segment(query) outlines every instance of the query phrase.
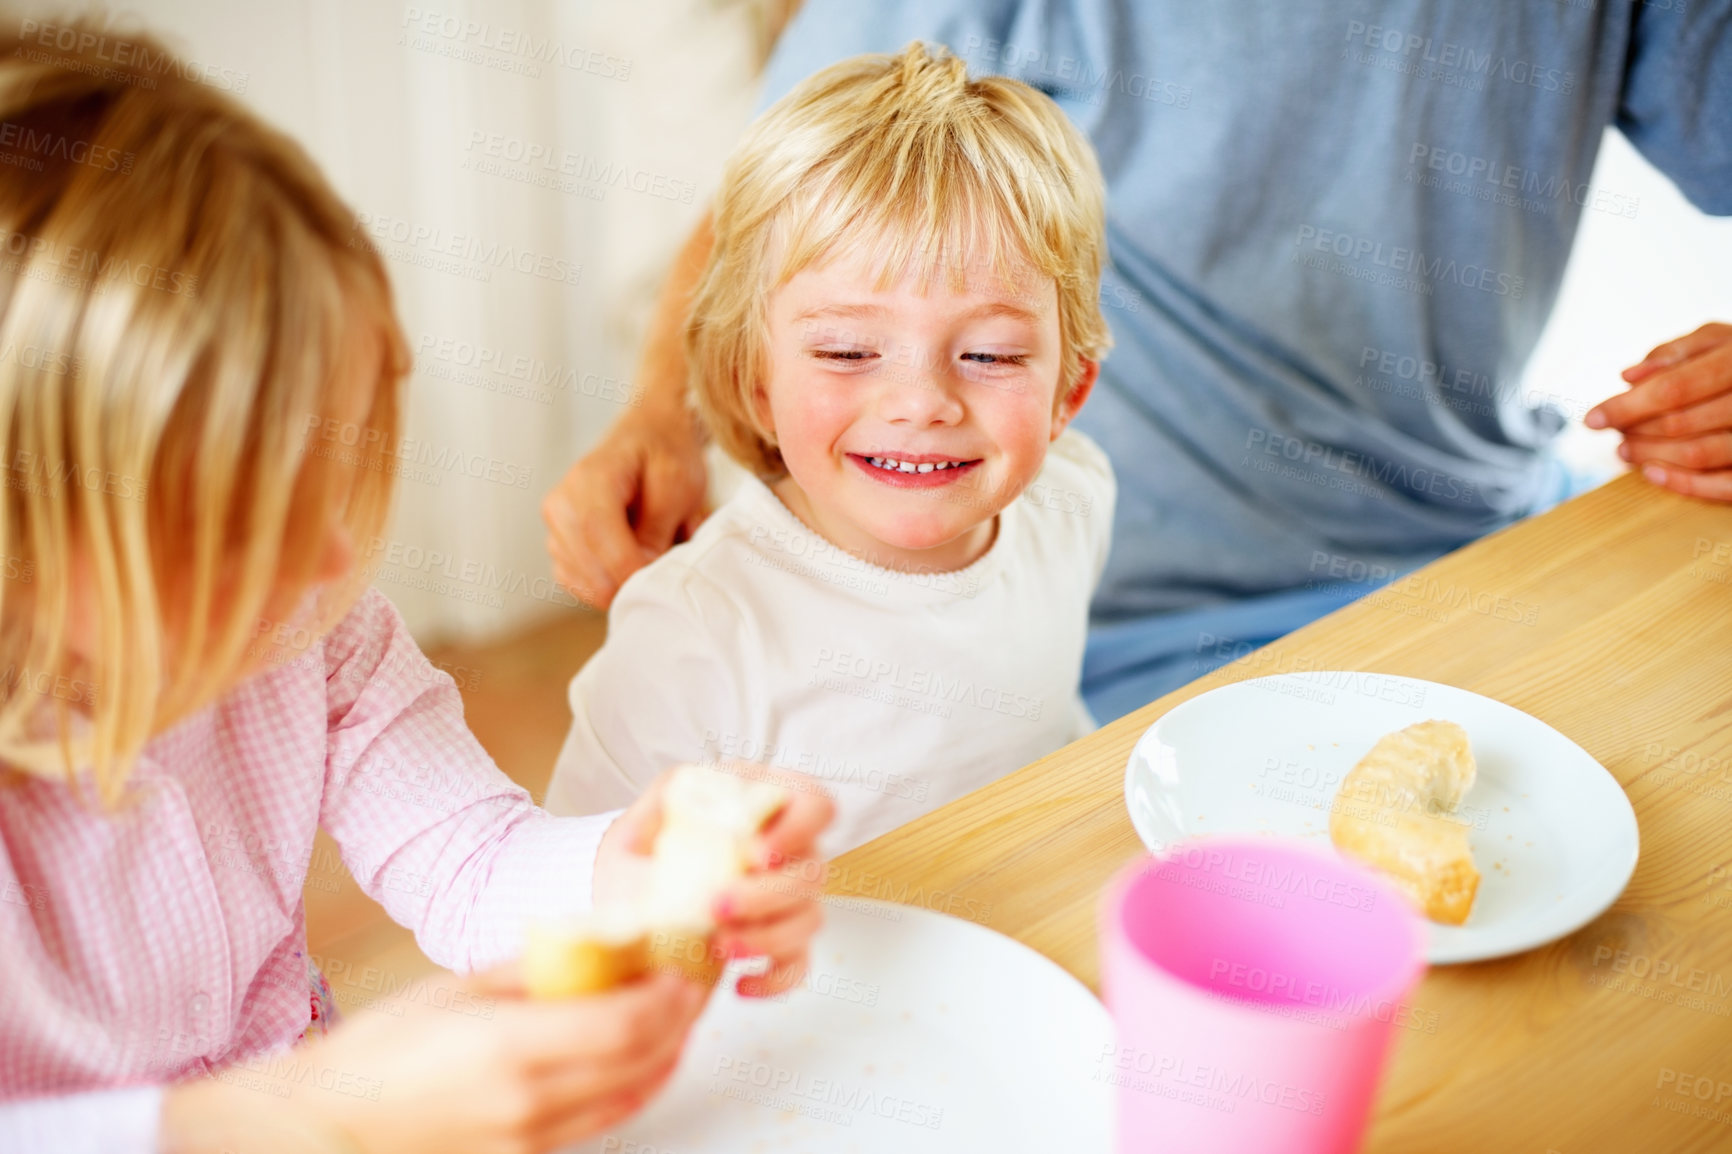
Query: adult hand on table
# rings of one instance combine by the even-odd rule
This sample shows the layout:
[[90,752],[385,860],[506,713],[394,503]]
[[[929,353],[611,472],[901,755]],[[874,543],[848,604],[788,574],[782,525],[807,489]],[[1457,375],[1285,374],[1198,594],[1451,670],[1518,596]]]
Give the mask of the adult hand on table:
[[168,1092],[163,1108],[160,1149],[174,1154],[228,1151],[263,1154],[541,1154],[600,1133],[636,1112],[670,1077],[708,992],[690,981],[662,974],[601,994],[565,1001],[526,1001],[515,965],[461,982],[469,997],[410,1003],[403,1018],[358,1013],[326,1036],[281,1058],[288,1097],[275,1102],[273,1069],[254,1079],[242,1068],[233,1077],[179,1084]]
[[1603,402],[1585,416],[1589,428],[1615,428],[1625,435],[1618,454],[1640,468],[1651,482],[1684,494],[1722,501],[1732,501],[1732,325],[1710,322],[1688,335],[1655,347],[1642,362],[1625,370],[1622,375],[1632,388]]

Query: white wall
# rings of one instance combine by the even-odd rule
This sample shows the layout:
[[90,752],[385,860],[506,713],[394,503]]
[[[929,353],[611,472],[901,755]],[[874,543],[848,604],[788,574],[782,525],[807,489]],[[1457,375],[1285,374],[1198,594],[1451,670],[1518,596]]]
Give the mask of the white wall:
[[[239,88],[241,99],[307,147],[345,199],[385,234],[373,237],[384,253],[418,365],[408,387],[408,448],[424,463],[404,462],[379,585],[399,606],[422,642],[498,632],[572,602],[552,588],[539,511],[541,495],[620,412],[619,398],[630,395],[636,348],[661,272],[696,220],[733,141],[751,116],[763,0],[429,0],[409,5],[363,0],[150,0],[113,10],[115,36],[142,25],[200,64],[215,68],[216,86]],[[525,56],[479,43],[456,28],[458,21],[485,22],[487,45],[523,35],[560,45],[576,67],[538,63],[528,76]],[[572,382],[534,398],[496,390],[523,385],[475,361],[480,347],[496,351],[496,363],[527,362]],[[480,255],[508,249],[553,275],[581,265],[576,284],[465,258],[443,258],[441,248]],[[477,170],[492,137],[513,157],[536,147],[553,155],[553,167],[503,161],[507,174]],[[555,179],[568,153],[566,188],[544,188],[509,177],[536,174]],[[409,13],[440,13],[452,35],[423,31]],[[8,7],[45,20],[70,5],[31,2]]]
[[1608,131],[1592,183],[1609,194],[1601,203],[1637,201],[1634,218],[1586,211],[1557,306],[1525,375],[1524,392],[1551,393],[1575,402],[1567,407],[1574,421],[1559,448],[1576,465],[1607,472],[1625,468],[1614,454],[1618,439],[1614,431],[1589,432],[1579,421],[1589,407],[1627,388],[1617,373],[1642,359],[1651,348],[1711,320],[1732,322],[1732,219],[1702,215],[1616,131]]

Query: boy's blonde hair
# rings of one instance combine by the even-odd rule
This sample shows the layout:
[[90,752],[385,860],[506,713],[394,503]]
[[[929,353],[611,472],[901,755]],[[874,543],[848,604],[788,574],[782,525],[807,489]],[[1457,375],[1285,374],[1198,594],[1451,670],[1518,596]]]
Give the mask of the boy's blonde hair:
[[766,298],[803,269],[853,249],[878,253],[880,289],[911,273],[930,286],[942,275],[957,290],[971,270],[1007,275],[1019,257],[1056,282],[1061,343],[1060,405],[1081,372],[1083,358],[1099,360],[1111,343],[1098,299],[1105,248],[1103,182],[1089,143],[1049,98],[1021,82],[993,75],[970,80],[962,60],[914,42],[898,55],[862,55],[840,62],[809,77],[755,121],[726,167],[714,207],[715,245],[693,299],[686,335],[687,356],[699,409],[723,450],[762,477],[784,471],[772,431],[761,421],[754,397],[768,376]]
[[[188,78],[165,49],[140,36],[124,58],[10,38],[0,42],[0,445],[5,483],[0,512],[0,761],[40,774],[69,776],[87,764],[103,801],[116,800],[139,751],[151,735],[215,699],[255,661],[266,607],[298,599],[315,581],[334,519],[346,526],[357,546],[380,532],[392,487],[383,452],[396,441],[399,381],[409,362],[382,264],[356,233],[355,220],[299,147],[214,90]],[[358,429],[343,457],[309,449],[308,432],[338,420]],[[92,651],[80,657],[69,644],[75,599],[95,621]],[[314,628],[326,628],[359,589],[359,574],[320,604]],[[75,25],[80,45],[102,45],[113,31]]]

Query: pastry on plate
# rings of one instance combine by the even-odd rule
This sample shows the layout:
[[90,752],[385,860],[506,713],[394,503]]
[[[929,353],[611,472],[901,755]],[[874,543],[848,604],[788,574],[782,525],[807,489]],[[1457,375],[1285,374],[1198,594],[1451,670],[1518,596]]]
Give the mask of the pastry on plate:
[[1467,823],[1451,816],[1475,781],[1476,767],[1466,732],[1453,721],[1427,720],[1381,737],[1346,777],[1330,809],[1330,838],[1339,850],[1381,871],[1429,920],[1460,926],[1469,916],[1480,879],[1469,845]]

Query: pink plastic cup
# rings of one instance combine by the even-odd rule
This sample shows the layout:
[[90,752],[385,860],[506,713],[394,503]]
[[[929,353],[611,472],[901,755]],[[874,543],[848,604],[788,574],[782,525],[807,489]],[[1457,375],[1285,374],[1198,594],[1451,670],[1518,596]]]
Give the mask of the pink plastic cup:
[[1370,871],[1319,846],[1271,839],[1221,838],[1188,842],[1128,866],[1109,884],[1100,907],[1104,997],[1116,1023],[1116,1045],[1102,1055],[1098,1077],[1117,1086],[1117,1150],[1142,1154],[1345,1154],[1358,1149],[1389,1045],[1392,1023],[1410,1016],[1403,1000],[1424,972],[1425,926],[1395,890]]

